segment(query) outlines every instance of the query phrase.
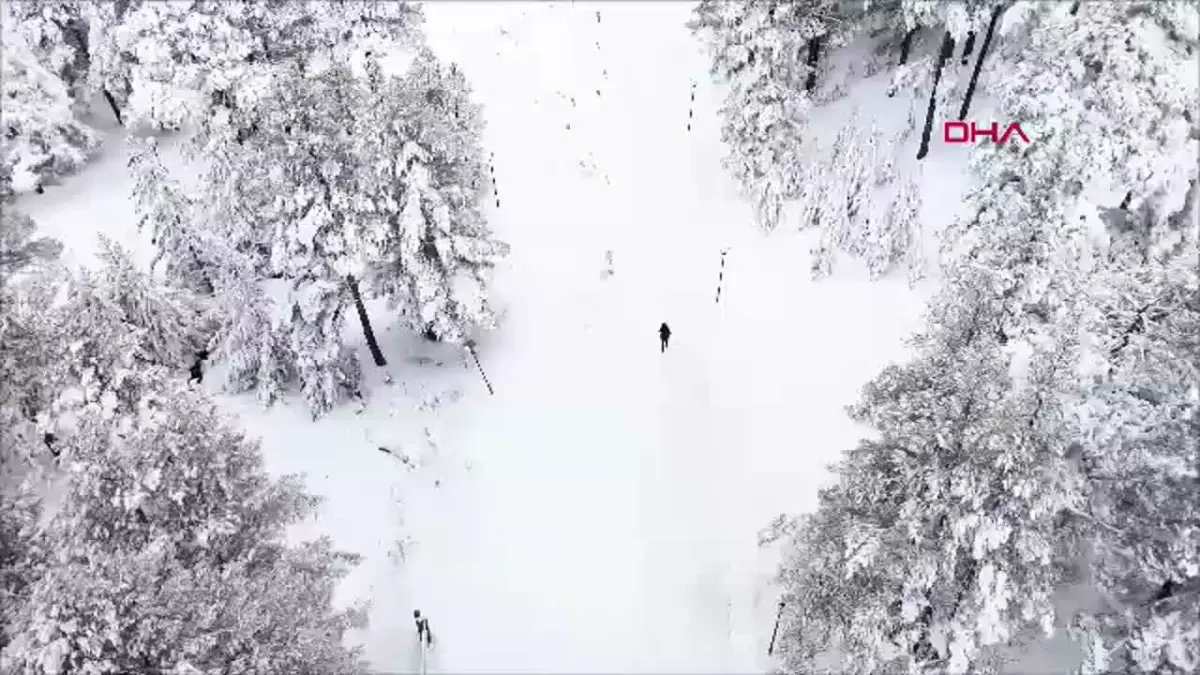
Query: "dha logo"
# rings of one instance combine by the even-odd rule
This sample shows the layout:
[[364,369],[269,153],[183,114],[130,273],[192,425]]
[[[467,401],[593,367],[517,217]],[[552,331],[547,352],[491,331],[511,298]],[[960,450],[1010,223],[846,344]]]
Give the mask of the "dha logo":
[[1025,144],[1030,144],[1030,140],[1020,127],[1019,123],[1010,123],[1001,135],[997,122],[992,122],[989,127],[979,127],[975,122],[949,121],[944,123],[944,142],[950,144],[977,144],[979,137],[985,137],[999,145],[1005,145],[1014,134],[1018,135]]

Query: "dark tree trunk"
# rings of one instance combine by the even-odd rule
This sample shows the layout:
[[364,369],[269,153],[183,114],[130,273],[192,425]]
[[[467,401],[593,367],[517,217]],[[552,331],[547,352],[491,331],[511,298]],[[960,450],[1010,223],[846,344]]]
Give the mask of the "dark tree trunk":
[[373,359],[376,366],[382,367],[388,365],[379,347],[360,293],[358,282],[353,275],[347,275],[347,285],[352,295],[363,332]]
[[938,61],[936,65],[927,112],[917,159],[921,161],[928,153],[934,116],[938,86],[943,68],[953,52],[954,40],[948,30],[944,35]]
[[816,69],[818,62],[821,44],[822,36],[817,36],[810,39],[808,45],[807,64],[809,71],[807,77],[805,88],[805,92],[811,92],[816,83]]
[[1132,191],[1128,191],[1120,205],[1119,208],[1123,210],[1127,210],[1132,199],[1133,194]]
[[102,89],[103,96],[109,105],[119,125],[123,126],[123,117],[119,106],[115,98],[107,88]]
[[965,120],[969,109],[982,67],[985,58],[993,38],[995,28],[1007,5],[1001,5],[994,8],[985,36],[978,55],[958,117],[959,121]]
[[969,31],[966,39],[961,58],[961,65],[966,65],[972,52],[976,38],[976,33],[973,31]]
[[1081,0],[1074,0],[1074,1],[1069,12],[1071,16],[1075,16],[1079,9],[1081,4]]
[[904,65],[907,63],[912,43],[915,35],[919,29],[918,27],[914,27],[907,32],[901,44],[901,48],[899,65]]

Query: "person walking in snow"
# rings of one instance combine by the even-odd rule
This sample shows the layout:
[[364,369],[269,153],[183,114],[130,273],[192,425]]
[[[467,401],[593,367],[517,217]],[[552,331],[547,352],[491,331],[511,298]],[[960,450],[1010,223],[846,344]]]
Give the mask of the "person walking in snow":
[[433,636],[429,627],[428,619],[421,616],[420,610],[414,610],[414,617],[417,630],[418,640],[425,646],[432,647],[434,642]]
[[671,331],[666,322],[663,322],[658,330],[661,343],[661,351],[665,352],[669,342]]

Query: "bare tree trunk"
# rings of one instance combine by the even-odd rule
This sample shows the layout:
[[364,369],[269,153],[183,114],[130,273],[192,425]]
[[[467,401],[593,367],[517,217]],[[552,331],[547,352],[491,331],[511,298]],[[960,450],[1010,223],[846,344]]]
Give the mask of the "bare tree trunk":
[[102,91],[103,96],[109,105],[119,125],[124,126],[122,114],[119,106],[114,97],[108,89],[104,88]]
[[1071,16],[1075,16],[1079,9],[1081,4],[1081,0],[1075,0],[1072,5],[1069,13]]
[[919,160],[923,159],[928,153],[935,109],[938,85],[942,71],[947,61],[952,54],[954,45],[954,41],[949,31],[945,32],[939,57],[935,70],[933,83],[931,89],[927,113],[917,158]]
[[907,63],[913,39],[920,27],[914,27],[907,32],[901,44],[901,49],[899,65],[904,65]]
[[353,275],[347,275],[347,285],[353,297],[360,323],[375,365],[380,367],[388,365],[379,347],[360,293],[358,282]]
[[1002,14],[1007,8],[1008,4],[998,6],[994,9],[970,79],[958,117],[959,122],[964,120],[967,115],[984,61],[992,40],[995,28]]
[[816,36],[811,38],[808,44],[807,65],[809,69],[805,87],[805,92],[811,92],[816,83],[816,69],[818,61],[822,38],[822,36]]

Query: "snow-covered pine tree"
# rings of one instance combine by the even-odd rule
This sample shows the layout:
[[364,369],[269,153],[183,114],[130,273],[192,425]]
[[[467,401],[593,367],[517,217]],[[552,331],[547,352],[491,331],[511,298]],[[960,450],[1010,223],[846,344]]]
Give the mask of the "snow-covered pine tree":
[[872,175],[872,182],[877,187],[889,186],[896,181],[898,177],[895,158],[895,149],[902,141],[903,129],[894,135],[882,146],[879,159],[874,168]]
[[134,182],[132,196],[138,218],[137,223],[138,229],[151,235],[151,241],[158,251],[151,263],[151,271],[165,258],[164,281],[171,287],[189,291],[199,296],[211,296],[214,292],[214,275],[219,262],[213,258],[221,253],[215,250],[217,243],[204,236],[198,226],[193,200],[183,190],[177,181],[171,179],[158,154],[156,139],[149,138],[133,151],[129,162]]
[[136,268],[128,253],[117,244],[102,237],[100,253],[103,266],[97,270],[83,269],[69,281],[66,303],[58,310],[58,327],[67,346],[68,357],[44,375],[65,394],[55,405],[55,417],[71,414],[73,410],[95,404],[115,414],[132,415],[144,397],[165,379],[186,372],[197,349],[197,313],[189,295],[156,285],[150,277]]
[[810,220],[819,220],[820,232],[818,240],[811,251],[811,268],[814,280],[831,274],[835,257],[841,252],[857,258],[868,258],[876,254],[873,250],[880,245],[873,238],[877,225],[871,216],[874,187],[873,177],[881,158],[878,149],[877,130],[874,124],[863,121],[856,109],[848,121],[839,131],[830,147],[825,150],[820,171],[810,171],[805,180],[811,183],[802,190],[805,200],[813,202],[802,207],[801,216]]
[[872,219],[871,243],[867,246],[865,258],[868,268],[873,278],[879,278],[900,265],[907,269],[910,283],[914,283],[922,277],[925,271],[924,267],[922,223],[920,213],[922,201],[919,180],[912,175],[902,180],[880,214]]
[[261,2],[225,2],[214,0],[189,0],[175,3],[140,2],[108,20],[112,22],[111,38],[102,45],[103,72],[97,77],[112,91],[122,92],[116,105],[127,110],[127,117],[153,127],[177,127],[189,121],[208,124],[215,115],[219,125],[232,124],[231,133],[253,133],[253,116],[241,109],[254,106],[264,74],[279,68],[304,68],[319,60],[344,60],[349,52],[366,48],[391,48],[421,42],[421,11],[411,3],[364,0],[349,2],[293,2],[286,0],[268,0]]
[[842,672],[964,672],[1025,630],[1053,626],[1052,593],[1066,577],[1076,542],[1064,540],[1060,519],[1065,510],[1078,508],[1086,499],[1083,481],[1060,453],[1076,432],[1067,409],[1042,394],[1070,379],[1066,347],[1038,354],[1023,374],[1012,370],[996,326],[1003,320],[1002,274],[963,266],[950,272],[947,287],[931,305],[930,330],[915,342],[918,356],[910,365],[889,367],[866,388],[863,400],[851,410],[855,420],[879,430],[881,439],[862,442],[838,468],[839,483],[801,530],[784,572],[793,599],[780,643],[788,669],[813,670],[833,649]]
[[[99,134],[75,118],[70,91],[60,77],[51,72],[39,62],[20,29],[8,16],[0,24],[0,40],[3,57],[0,61],[0,86],[4,101],[3,134],[0,138],[0,161],[9,173],[12,188],[18,192],[40,189],[43,183],[78,169],[99,146]],[[0,13],[8,11],[8,7],[0,7]]]
[[[1044,15],[1030,34],[1010,70],[989,85],[1004,106],[1004,113],[1036,129],[1034,151],[1048,140],[1057,140],[1068,154],[1078,183],[1085,186],[1097,175],[1110,174],[1117,178],[1113,188],[1144,198],[1187,177],[1175,167],[1194,165],[1195,149],[1190,135],[1200,117],[1200,103],[1193,95],[1200,69],[1192,53],[1196,28],[1185,25],[1187,16],[1195,20],[1197,6],[1189,2],[1190,13],[1181,16],[1181,24],[1163,25],[1153,2],[1120,3],[1087,3],[1072,17],[1061,7]],[[1082,123],[1097,130],[1081,139],[1074,130]],[[1055,97],[1051,93],[1064,90],[1077,93],[1070,97]]]
[[232,26],[220,16],[222,7],[231,12],[245,11],[238,7],[247,3],[164,2],[139,2],[110,5],[98,12],[98,22],[104,25],[103,39],[96,46],[94,78],[104,91],[110,107],[125,124],[134,124],[156,129],[181,127],[192,115],[203,113],[210,94],[209,82],[214,78],[239,76],[238,67],[252,48],[253,36]]
[[211,357],[227,366],[224,370],[226,390],[233,392],[253,391],[266,405],[276,401],[292,378],[294,359],[283,337],[273,300],[261,287],[251,257],[231,246],[219,230],[202,228],[202,223],[213,222],[212,214],[201,211],[193,198],[168,174],[158,155],[155,141],[150,139],[132,155],[131,164],[135,181],[133,194],[139,217],[139,229],[151,231],[157,252],[151,266],[165,259],[164,280],[168,287],[188,293],[198,315],[195,344],[198,362]]
[[819,162],[814,162],[802,168],[799,181],[800,189],[797,198],[797,229],[804,230],[820,227],[825,218],[824,212],[828,207],[824,196],[828,173],[828,168]]
[[9,13],[4,23],[7,29],[20,34],[38,63],[63,83],[72,100],[82,109],[87,109],[89,92],[88,79],[91,62],[89,9],[93,3],[74,0],[6,0],[5,5]]
[[[456,68],[446,68],[427,50],[419,53],[403,77],[382,78],[363,106],[356,137],[365,140],[358,153],[367,158],[396,157],[395,161],[378,161],[362,181],[362,193],[384,195],[376,212],[363,220],[371,224],[372,262],[364,275],[372,294],[388,298],[390,307],[399,309],[407,328],[457,345],[465,342],[474,328],[492,329],[496,321],[486,299],[491,270],[509,252],[506,244],[495,239],[479,206],[485,174],[481,142],[482,124],[479,106],[471,100],[469,84]],[[400,149],[397,155],[388,154],[391,148]]]
[[880,160],[878,146],[878,128],[874,122],[868,123],[862,121],[857,109],[852,116],[852,127],[845,128],[846,134],[836,137],[834,150],[836,159],[842,163],[845,202],[841,206],[845,214],[845,223],[847,227],[847,250],[857,256],[863,256],[871,243],[868,238],[869,231],[864,222],[872,199],[873,173]]
[[[1197,131],[1194,37],[1163,23],[1152,2],[1120,7],[1090,2],[1075,14],[1049,13],[1030,29],[1025,51],[1033,58],[1000,83],[1004,105],[1036,121],[1040,140],[1019,159],[1000,153],[988,164],[997,174],[1024,171],[1031,181],[1058,182],[1070,194],[1099,193],[1110,199],[1107,219],[1085,211],[1071,226],[1087,230],[1091,242],[1072,257],[1087,267],[1091,283],[1082,308],[1082,331],[1088,338],[1079,357],[1082,377],[1059,397],[1072,401],[1087,426],[1072,452],[1093,486],[1087,508],[1077,524],[1090,544],[1092,582],[1106,602],[1103,610],[1074,617],[1089,652],[1088,672],[1190,673],[1200,664],[1200,638],[1195,617],[1200,615],[1196,547],[1157,546],[1170,539],[1194,540],[1198,530],[1194,486],[1198,446],[1195,342],[1181,337],[1195,330],[1196,257]],[[1053,66],[1049,80],[1017,81],[1038,63]],[[1189,8],[1193,36],[1200,16],[1194,3]],[[1057,150],[1058,163],[1046,162],[1043,152]],[[1067,99],[1047,94],[1051,91],[1072,91]],[[1031,306],[1045,313],[1046,302]]]
[[275,304],[246,262],[242,268],[222,278],[213,305],[213,316],[218,324],[210,344],[210,360],[224,365],[225,389],[235,393],[253,391],[260,402],[267,406],[277,401],[296,378],[296,357],[292,350],[286,324],[279,318]]
[[[223,282],[231,296],[216,301],[226,314],[214,355],[240,362],[228,379],[235,389],[254,386],[264,402],[276,399],[283,376],[296,374],[314,413],[326,413],[342,393],[357,391],[357,382],[348,381],[359,369],[341,349],[345,309],[352,300],[349,277],[361,278],[366,237],[359,214],[368,200],[357,188],[358,159],[353,153],[355,88],[360,84],[345,64],[331,63],[319,70],[280,69],[270,84],[276,103],[256,114],[256,133],[240,138],[211,133],[206,141],[210,157],[199,208],[205,222],[217,223],[213,233],[240,261]],[[249,285],[267,279],[285,280],[293,297],[283,300],[283,316],[276,317],[266,296]],[[239,307],[233,297],[255,301],[253,307]],[[295,351],[297,347],[315,350],[308,354]]]
[[14,275],[58,258],[62,250],[62,243],[50,237],[35,237],[36,225],[32,219],[16,205],[10,168],[0,166],[0,229],[0,289],[8,287]]
[[356,556],[334,550],[327,538],[299,544],[287,542],[286,529],[308,516],[318,503],[294,476],[274,480],[267,475],[257,445],[229,426],[200,392],[179,386],[159,391],[140,408],[141,425],[126,430],[98,410],[85,411],[68,443],[62,500],[29,544],[44,561],[21,579],[23,586],[11,611],[13,640],[3,652],[6,668],[25,673],[91,672],[95,673],[166,672],[185,664],[202,672],[229,671],[284,675],[304,672],[367,673],[358,651],[343,645],[345,631],[365,625],[364,606],[335,610],[332,596],[337,583],[357,562]]
[[777,225],[785,203],[795,200],[802,191],[800,184],[804,163],[804,131],[812,102],[810,98],[823,54],[843,44],[869,18],[870,3],[842,3],[825,0],[782,2],[775,0],[756,0],[745,3],[700,2],[690,27],[710,49],[713,78],[729,88],[722,110],[722,139],[730,151],[725,163],[752,201],[759,224],[769,230]]
[[7,486],[0,490],[0,597],[3,601],[0,605],[0,660],[8,645],[22,637],[16,628],[20,610],[26,605],[31,589],[31,583],[41,562],[40,553],[32,541],[40,513],[36,497],[30,490]]
[[130,254],[114,241],[101,237],[100,259],[103,266],[92,278],[96,294],[119,310],[125,323],[142,331],[139,356],[148,362],[174,369],[182,369],[189,365],[196,341],[196,310],[192,299],[187,295],[159,285],[147,274],[137,268]]
[[339,279],[307,281],[292,294],[290,322],[287,327],[289,353],[294,357],[295,371],[302,393],[314,419],[328,412],[339,402],[359,395],[360,366],[356,354],[344,345],[342,332],[345,324],[345,311],[348,307],[346,283]]
[[[813,669],[821,653],[835,653],[839,670],[987,670],[990,646],[1000,646],[1024,632],[1073,625],[1087,652],[1086,672],[1182,673],[1194,671],[1200,660],[1196,489],[1200,396],[1197,392],[1197,184],[1195,116],[1190,111],[1197,83],[1188,79],[1187,40],[1172,38],[1149,8],[1092,3],[1072,15],[1067,7],[1047,7],[1023,28],[1021,49],[1004,52],[1033,65],[1002,81],[1001,112],[1039,129],[1038,141],[1027,149],[982,147],[975,158],[983,185],[967,197],[976,213],[945,231],[946,285],[934,304],[914,363],[887,371],[869,387],[854,416],[877,429],[883,438],[859,446],[839,469],[841,480],[797,536],[795,551],[783,571],[794,600],[779,643],[789,670]],[[1091,584],[1103,608],[1061,617],[1052,595],[1067,584]]]
[[783,204],[798,197],[803,128],[810,104],[804,87],[808,72],[806,63],[796,58],[808,41],[819,33],[814,24],[803,34],[783,19],[784,9],[774,0],[735,4],[702,2],[697,8],[693,29],[708,46],[712,55],[712,75],[730,88],[720,112],[722,119],[722,139],[729,149],[726,165],[752,200],[759,225],[769,230],[778,225]]
[[[478,204],[484,175],[480,142],[481,120],[462,74],[439,63],[429,51],[421,51],[404,74],[385,74],[371,54],[352,62],[332,62],[305,70],[280,71],[272,84],[272,105],[255,112],[256,134],[238,139],[211,133],[206,142],[210,159],[203,205],[206,222],[215,222],[228,244],[250,258],[258,276],[285,280],[293,288],[283,325],[292,337],[279,336],[293,348],[303,344],[318,349],[321,356],[294,353],[305,364],[293,370],[314,387],[310,402],[324,412],[337,392],[354,393],[358,366],[340,346],[345,307],[353,301],[377,365],[385,364],[368,319],[363,296],[383,297],[401,313],[408,328],[452,342],[465,341],[471,329],[492,327],[494,320],[485,298],[489,272],[508,249],[491,235]],[[318,371],[342,363],[342,367],[319,376]]]
[[[1090,338],[1081,360],[1090,366],[1071,397],[1089,427],[1076,452],[1083,471],[1096,486],[1081,524],[1092,543],[1094,582],[1107,604],[1100,612],[1077,616],[1078,631],[1090,649],[1090,672],[1187,673],[1200,667],[1200,583],[1196,534],[1200,531],[1195,484],[1200,442],[1200,401],[1197,392],[1197,258],[1200,254],[1197,204],[1200,176],[1195,160],[1200,136],[1194,51],[1200,31],[1200,9],[1193,3],[1162,6],[1138,2],[1120,10],[1089,2],[1073,16],[1052,15],[1030,33],[1029,44],[1048,60],[1060,57],[1074,67],[1056,70],[1084,110],[1055,111],[1060,102],[1031,100],[1020,84],[1005,81],[1016,102],[1032,113],[1075,115],[1089,128],[1086,143],[1073,142],[1071,171],[1085,188],[1089,181],[1111,186],[1106,215],[1084,212],[1079,223],[1097,241],[1087,256],[1093,281],[1084,328]],[[1121,81],[1137,82],[1119,102],[1111,100]]]
[[898,12],[900,21],[896,22],[896,27],[901,30],[932,28],[931,33],[937,35],[944,31],[949,31],[953,39],[958,43],[965,42],[971,32],[979,33],[981,29],[985,28],[994,7],[1007,4],[1007,0],[899,0],[899,2],[882,3],[879,7],[871,7],[874,12]]
[[48,450],[39,427],[39,416],[47,410],[57,393],[46,373],[52,364],[62,363],[64,352],[55,314],[46,310],[51,307],[59,284],[59,268],[54,264],[63,246],[54,239],[33,237],[35,225],[13,202],[4,170],[0,167],[0,384],[0,491],[19,482],[11,477],[24,471],[39,457],[44,457]]
[[1200,289],[1195,263],[1200,254],[1194,234],[1190,243],[1166,265],[1140,266],[1107,284],[1092,316],[1090,362],[1098,366],[1071,397],[1084,421],[1086,434],[1075,452],[1083,474],[1094,486],[1079,526],[1092,541],[1091,576],[1106,602],[1100,611],[1083,614],[1075,619],[1077,634],[1089,650],[1088,675],[1115,671],[1180,674],[1194,671],[1200,663],[1200,498],[1196,488],[1200,423]]

